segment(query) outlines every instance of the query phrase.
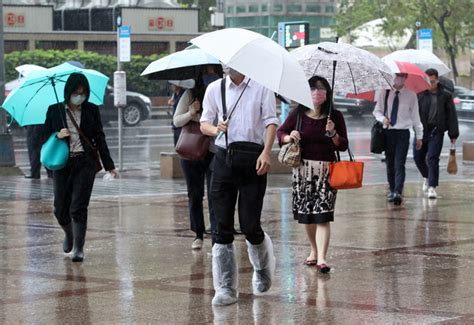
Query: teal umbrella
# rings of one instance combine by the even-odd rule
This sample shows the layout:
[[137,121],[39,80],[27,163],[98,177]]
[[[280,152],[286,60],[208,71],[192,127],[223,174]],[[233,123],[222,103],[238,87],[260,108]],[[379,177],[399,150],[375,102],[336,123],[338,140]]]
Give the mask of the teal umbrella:
[[149,64],[146,69],[142,72],[141,76],[148,76],[149,79],[164,80],[178,80],[193,79],[198,76],[198,70],[201,65],[220,65],[220,61],[200,49],[195,48],[193,49],[187,49],[168,55]]
[[43,124],[45,122],[47,110],[50,105],[64,101],[64,90],[65,84],[70,74],[75,72],[84,74],[89,81],[90,89],[90,95],[89,102],[99,105],[103,104],[104,97],[106,88],[109,78],[105,75],[94,70],[86,69],[82,69],[68,63],[64,63],[55,67],[48,69],[29,73],[22,84],[17,88],[11,92],[1,106],[15,119],[20,126],[39,124]]

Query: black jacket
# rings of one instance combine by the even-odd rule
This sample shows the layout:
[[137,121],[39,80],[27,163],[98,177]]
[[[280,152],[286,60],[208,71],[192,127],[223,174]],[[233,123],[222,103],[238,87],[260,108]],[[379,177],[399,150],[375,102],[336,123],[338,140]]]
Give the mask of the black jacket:
[[[115,169],[114,163],[110,156],[110,153],[105,138],[101,121],[99,109],[97,105],[87,102],[83,102],[81,109],[81,119],[79,127],[88,138],[90,142],[95,145],[99,152],[104,169],[108,171]],[[64,103],[60,103],[49,106],[44,127],[44,131],[47,138],[54,132],[59,132],[66,125],[66,113]],[[94,155],[92,149],[81,137],[81,143],[84,149],[85,154],[94,159]]]
[[[448,131],[449,138],[454,139],[458,138],[459,134],[458,120],[455,107],[453,101],[452,95],[447,91],[444,88],[441,84],[438,84],[437,101],[437,105],[436,122],[437,132],[442,133]],[[427,90],[418,95],[420,117],[424,130],[428,130],[428,124],[429,112],[431,104],[431,95],[430,90]]]

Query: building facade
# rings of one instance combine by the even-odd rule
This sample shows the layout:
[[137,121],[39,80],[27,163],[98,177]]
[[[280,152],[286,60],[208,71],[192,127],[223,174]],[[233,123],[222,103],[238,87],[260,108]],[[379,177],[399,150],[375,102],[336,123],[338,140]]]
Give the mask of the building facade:
[[[122,24],[131,26],[131,42],[132,54],[146,55],[175,52],[188,46],[188,41],[198,35],[199,10],[195,8],[182,8],[177,5],[173,7],[173,1],[114,1],[54,1],[37,1],[33,4],[26,1],[16,1],[10,0],[8,4],[3,4],[5,52],[19,51],[39,49],[55,49],[59,50],[74,49],[93,51],[103,54],[116,54],[117,37],[116,32],[116,17],[121,16]],[[162,7],[155,7],[150,4],[159,5]],[[143,5],[136,7],[136,3]],[[131,5],[126,7],[127,2]]]
[[334,17],[337,7],[337,0],[230,0],[224,0],[225,23],[226,27],[236,27],[249,29],[264,35],[270,37],[277,31],[278,22],[305,21],[309,23],[310,33],[310,43],[315,43],[326,40],[334,40],[334,35],[328,33],[330,26],[334,24]]

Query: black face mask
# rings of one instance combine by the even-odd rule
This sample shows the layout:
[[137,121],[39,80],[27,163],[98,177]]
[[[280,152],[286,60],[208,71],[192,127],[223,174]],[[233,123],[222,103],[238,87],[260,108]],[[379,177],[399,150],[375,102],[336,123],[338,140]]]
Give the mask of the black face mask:
[[213,74],[211,75],[203,75],[202,80],[203,78],[203,83],[206,87],[207,86],[214,81],[220,78],[217,75]]

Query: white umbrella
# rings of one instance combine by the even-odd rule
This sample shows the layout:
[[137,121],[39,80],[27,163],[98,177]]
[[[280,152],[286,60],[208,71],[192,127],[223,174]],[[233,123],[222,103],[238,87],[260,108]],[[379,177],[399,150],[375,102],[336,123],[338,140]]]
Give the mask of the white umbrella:
[[335,92],[362,93],[378,89],[391,88],[393,77],[390,69],[380,58],[369,52],[345,43],[321,42],[323,43],[307,45],[296,49],[291,53],[303,67],[308,79],[316,75],[326,78]]
[[275,92],[310,108],[313,108],[310,89],[302,68],[294,58],[282,47],[267,37],[248,30],[236,28],[229,28],[205,34],[191,40],[190,42],[218,59],[223,63],[233,69],[247,76],[258,83]]
[[434,54],[429,51],[423,50],[408,49],[406,50],[401,50],[393,52],[383,58],[394,61],[408,62],[414,64],[424,71],[428,69],[433,68],[437,70],[440,76],[446,74],[450,72],[450,70],[446,64],[442,61]]
[[33,64],[25,64],[23,65],[22,65],[15,67],[15,70],[19,72],[20,76],[20,78],[25,77],[31,72],[34,71],[47,70],[44,67]]
[[193,79],[187,79],[185,80],[168,80],[168,83],[175,85],[179,87],[187,89],[191,89],[194,88],[195,84],[195,80]]
[[198,70],[201,65],[215,64],[220,66],[220,62],[214,57],[206,53],[200,49],[195,48],[193,49],[187,49],[173,53],[150,63],[142,73],[142,76],[147,75],[150,79],[167,80],[180,80],[196,78],[198,75]]

